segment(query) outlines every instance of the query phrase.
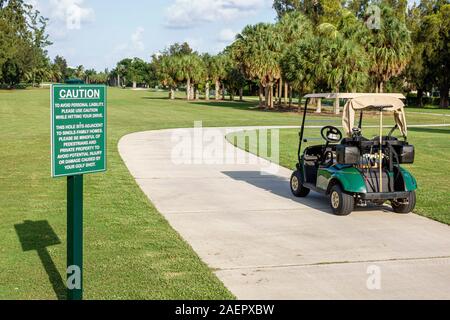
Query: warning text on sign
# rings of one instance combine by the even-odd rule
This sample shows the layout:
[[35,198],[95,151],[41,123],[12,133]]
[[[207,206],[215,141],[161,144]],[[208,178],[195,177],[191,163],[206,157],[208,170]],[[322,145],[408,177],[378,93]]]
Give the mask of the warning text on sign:
[[75,175],[106,171],[106,88],[103,86],[78,86],[54,85],[52,88],[52,174],[54,177]]

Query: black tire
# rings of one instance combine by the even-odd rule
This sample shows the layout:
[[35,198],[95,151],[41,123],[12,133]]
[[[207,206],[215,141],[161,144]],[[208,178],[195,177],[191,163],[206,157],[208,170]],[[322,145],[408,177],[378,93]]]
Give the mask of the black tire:
[[400,214],[406,214],[410,213],[415,209],[416,203],[416,192],[414,191],[409,193],[409,198],[405,199],[408,203],[404,204],[393,201],[391,202],[392,206],[394,212]]
[[355,207],[355,201],[354,197],[348,194],[344,193],[340,185],[335,185],[331,188],[330,195],[330,205],[332,210],[335,215],[346,216],[352,213]]
[[292,175],[291,177],[290,184],[292,194],[297,197],[305,197],[309,195],[310,191],[310,189],[306,188],[302,185],[302,181],[300,173],[296,170]]

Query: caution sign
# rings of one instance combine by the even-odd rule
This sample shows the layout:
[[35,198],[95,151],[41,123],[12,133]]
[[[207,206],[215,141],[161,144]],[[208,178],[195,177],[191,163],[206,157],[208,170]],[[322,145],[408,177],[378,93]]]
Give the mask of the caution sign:
[[52,177],[72,176],[106,171],[106,135],[107,123],[106,118],[107,112],[107,105],[106,98],[107,93],[106,86],[98,85],[53,85],[51,89],[51,151]]

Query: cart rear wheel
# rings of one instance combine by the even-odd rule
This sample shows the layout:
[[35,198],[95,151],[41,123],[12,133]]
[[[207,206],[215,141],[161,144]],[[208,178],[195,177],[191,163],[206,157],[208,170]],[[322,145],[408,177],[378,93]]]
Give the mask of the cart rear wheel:
[[297,171],[296,171],[292,174],[290,183],[291,187],[291,190],[294,196],[299,197],[305,197],[309,195],[310,191],[310,189],[305,188],[302,184],[301,176],[299,172]]
[[330,194],[330,204],[334,214],[341,216],[346,216],[352,213],[355,207],[355,201],[353,196],[344,193],[342,189],[338,184],[332,187]]
[[409,197],[407,199],[403,199],[400,203],[400,201],[392,201],[392,207],[395,213],[403,214],[407,214],[411,212],[415,209],[416,203],[416,192],[414,191],[409,193]]

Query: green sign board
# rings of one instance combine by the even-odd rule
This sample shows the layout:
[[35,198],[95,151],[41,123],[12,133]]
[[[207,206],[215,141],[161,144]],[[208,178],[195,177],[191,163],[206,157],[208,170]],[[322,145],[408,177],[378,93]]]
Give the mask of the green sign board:
[[105,86],[97,85],[53,85],[51,89],[51,137],[52,177],[72,176],[106,171],[106,112],[107,106],[106,99],[107,92]]

